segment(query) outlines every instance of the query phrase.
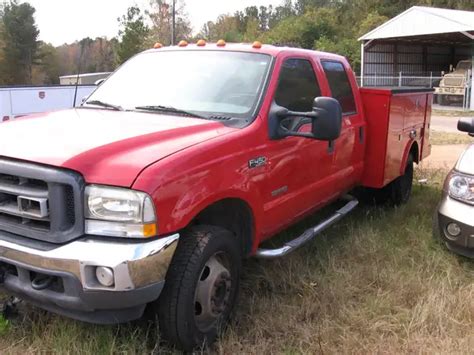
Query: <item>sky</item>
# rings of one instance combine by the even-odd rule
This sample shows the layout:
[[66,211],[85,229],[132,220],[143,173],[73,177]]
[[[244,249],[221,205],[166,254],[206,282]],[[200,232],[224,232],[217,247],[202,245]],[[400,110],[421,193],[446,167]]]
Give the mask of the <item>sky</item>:
[[[104,36],[111,38],[118,34],[118,24],[117,19],[126,13],[127,8],[135,4],[144,9],[150,1],[146,0],[27,0],[36,10],[36,22],[40,31],[40,40],[51,43],[56,46],[66,43],[71,43],[86,37],[94,38]],[[274,5],[280,5],[283,0],[186,0],[186,10],[195,32],[199,31],[204,23],[210,20],[215,20],[220,14],[231,13],[249,6]]]

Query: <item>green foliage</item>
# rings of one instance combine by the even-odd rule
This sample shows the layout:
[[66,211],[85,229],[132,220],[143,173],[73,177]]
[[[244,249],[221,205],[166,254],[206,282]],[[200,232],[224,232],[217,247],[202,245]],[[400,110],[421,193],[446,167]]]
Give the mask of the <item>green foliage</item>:
[[417,5],[469,10],[474,10],[474,2],[470,0],[401,0],[397,1],[381,0],[284,0],[278,7],[251,6],[237,12],[233,15],[222,15],[214,22],[208,21],[200,33],[198,37],[213,41],[223,38],[227,41],[238,42],[243,41],[250,42],[257,39],[270,44],[276,44],[315,49],[337,53],[346,56],[351,63],[355,71],[360,71],[360,44],[357,39],[364,34],[411,7]]
[[267,43],[288,45],[310,49],[314,47],[314,42],[324,36],[330,38],[334,37],[338,31],[335,25],[337,13],[332,9],[323,8],[319,9],[310,9],[301,16],[292,16],[283,20],[270,31],[263,36],[264,41]]
[[243,40],[244,32],[243,34],[240,19],[236,16],[222,15],[214,22],[210,21],[204,25],[198,37],[205,39],[209,41],[216,41],[220,39],[223,39],[228,42],[239,42]]
[[369,32],[389,20],[389,18],[385,16],[381,15],[377,12],[373,12],[369,13],[368,14],[365,18],[363,18],[358,27],[358,36],[361,36]]
[[34,17],[35,9],[27,3],[18,4],[17,0],[12,0],[4,5],[1,18],[2,26],[0,43],[3,47],[2,53],[0,80],[4,84],[30,84],[32,81],[32,69],[36,59],[37,59],[38,45],[37,39],[39,34]]
[[150,31],[149,27],[145,24],[145,20],[139,8],[135,6],[133,6],[127,9],[127,14],[118,19],[121,26],[120,34],[120,41],[117,53],[119,62],[122,63],[145,48],[145,42]]
[[356,41],[349,38],[333,39],[323,36],[319,40],[315,41],[314,45],[314,49],[327,52],[336,53],[343,55],[349,60],[354,71],[357,72],[360,70],[360,44]]
[[35,84],[59,84],[60,68],[60,60],[58,52],[54,46],[48,43],[40,42],[39,45],[37,66],[33,68],[32,82]]
[[[474,10],[474,2],[470,0],[281,0],[281,6],[249,6],[231,15],[221,15],[214,21],[208,21],[196,37],[214,41],[222,38],[228,42],[249,42],[260,40],[266,43],[287,45],[339,53],[347,57],[356,72],[360,66],[360,45],[357,38],[414,5],[439,7],[468,10]],[[121,27],[118,37],[110,40],[103,38],[90,38],[57,47],[37,41],[39,31],[36,27],[33,16],[35,9],[26,2],[18,3],[18,0],[0,0],[0,85],[25,84],[48,84],[57,83],[60,75],[73,74],[77,72],[81,50],[83,50],[81,72],[112,71],[120,63],[157,42],[169,45],[171,41],[172,0],[148,0],[149,4],[148,10],[144,11],[136,6],[129,8],[126,14],[118,19]],[[176,0],[176,39],[192,40],[192,30],[186,13],[184,0]]]
[[1,336],[6,333],[9,327],[9,323],[8,320],[4,319],[3,316],[0,315],[0,336]]

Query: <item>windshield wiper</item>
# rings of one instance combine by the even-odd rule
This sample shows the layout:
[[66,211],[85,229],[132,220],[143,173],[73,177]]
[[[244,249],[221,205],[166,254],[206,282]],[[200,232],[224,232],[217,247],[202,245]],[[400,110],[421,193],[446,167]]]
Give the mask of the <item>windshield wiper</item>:
[[98,100],[92,100],[90,101],[86,101],[85,104],[89,104],[103,107],[108,108],[110,108],[117,111],[124,111],[124,110],[121,106],[112,104]]
[[199,118],[204,119],[210,119],[204,115],[200,115],[193,112],[176,108],[170,106],[156,105],[149,105],[147,106],[139,106],[135,107],[135,109],[140,110],[152,111],[157,112],[168,112],[180,114]]

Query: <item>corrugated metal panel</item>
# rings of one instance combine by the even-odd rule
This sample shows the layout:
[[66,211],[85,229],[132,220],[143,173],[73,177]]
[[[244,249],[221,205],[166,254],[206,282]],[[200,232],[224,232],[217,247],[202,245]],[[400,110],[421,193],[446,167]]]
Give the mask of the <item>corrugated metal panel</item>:
[[397,49],[399,53],[409,53],[422,54],[423,50],[422,46],[416,45],[404,45],[402,44],[397,46]]
[[[474,50],[468,47],[458,47],[456,48],[455,49],[455,53],[456,55],[469,57],[470,56],[474,56]],[[474,43],[473,44],[474,46]]]
[[427,49],[427,54],[444,55],[449,55],[451,51],[451,49],[450,47],[442,46],[428,46]]
[[450,47],[435,45],[410,44],[374,43],[364,50],[364,86],[396,86],[400,85],[415,86],[425,86],[432,87],[438,85],[442,71],[446,72],[451,64],[455,65],[460,60],[470,56],[471,54],[469,47]]

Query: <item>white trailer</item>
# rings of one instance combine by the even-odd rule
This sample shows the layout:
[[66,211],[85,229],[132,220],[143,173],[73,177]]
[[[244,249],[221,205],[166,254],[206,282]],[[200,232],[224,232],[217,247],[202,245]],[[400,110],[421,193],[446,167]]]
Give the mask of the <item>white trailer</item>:
[[74,100],[76,87],[73,85],[58,85],[56,86],[30,86],[18,87],[0,87],[0,122],[31,114],[70,108],[79,106],[84,98],[89,96],[97,87],[96,85],[80,85],[77,89],[76,103]]

